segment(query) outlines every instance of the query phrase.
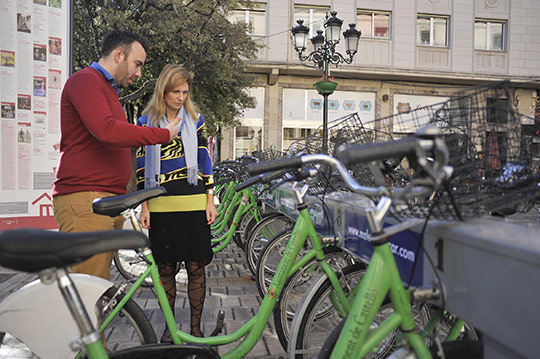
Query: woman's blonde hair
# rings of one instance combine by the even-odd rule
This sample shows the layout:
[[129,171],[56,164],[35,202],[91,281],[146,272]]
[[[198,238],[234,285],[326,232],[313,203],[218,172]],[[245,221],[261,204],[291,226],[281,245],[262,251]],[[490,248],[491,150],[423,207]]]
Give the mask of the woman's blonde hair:
[[198,123],[197,107],[193,103],[190,96],[193,79],[193,75],[181,65],[175,64],[167,64],[164,67],[156,82],[154,92],[150,101],[142,113],[147,115],[149,121],[153,127],[157,127],[161,117],[166,113],[166,108],[164,96],[178,86],[187,82],[189,86],[189,91],[183,105],[186,109],[194,121]]

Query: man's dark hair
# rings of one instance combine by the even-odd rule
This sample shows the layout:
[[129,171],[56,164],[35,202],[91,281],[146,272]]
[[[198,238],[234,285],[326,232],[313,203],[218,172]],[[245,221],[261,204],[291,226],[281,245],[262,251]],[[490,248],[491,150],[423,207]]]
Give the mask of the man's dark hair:
[[122,47],[127,55],[128,55],[131,48],[132,42],[139,42],[147,53],[148,51],[148,44],[146,40],[142,37],[131,32],[124,30],[114,30],[107,33],[104,37],[102,44],[101,53],[101,57],[105,57],[109,55],[112,51],[119,47]]

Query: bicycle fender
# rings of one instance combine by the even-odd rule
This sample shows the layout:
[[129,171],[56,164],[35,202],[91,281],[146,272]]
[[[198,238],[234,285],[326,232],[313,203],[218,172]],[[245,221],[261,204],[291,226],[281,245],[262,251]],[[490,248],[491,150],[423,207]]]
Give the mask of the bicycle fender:
[[297,338],[302,317],[304,316],[307,309],[307,305],[311,300],[320,287],[328,278],[327,274],[322,274],[312,283],[302,298],[302,299],[295,312],[291,326],[289,336],[288,346],[287,353],[292,353],[294,348],[296,348]]
[[[42,359],[73,359],[76,353],[71,350],[70,343],[76,338],[80,338],[80,332],[66,305],[56,282],[49,285],[43,284],[40,280],[35,280],[8,296],[0,305],[0,332],[9,333],[22,342],[35,354]],[[97,322],[97,315],[95,311],[95,307],[98,300],[113,283],[101,278],[84,274],[70,274],[94,326]]]

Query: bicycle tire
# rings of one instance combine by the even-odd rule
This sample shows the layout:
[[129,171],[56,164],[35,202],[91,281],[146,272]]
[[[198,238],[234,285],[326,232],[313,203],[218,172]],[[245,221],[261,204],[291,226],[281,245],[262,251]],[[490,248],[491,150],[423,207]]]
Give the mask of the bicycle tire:
[[253,227],[255,225],[259,222],[264,218],[266,214],[261,213],[260,207],[256,209],[258,215],[259,221],[253,215],[251,211],[245,212],[242,216],[237,227],[235,232],[233,236],[233,239],[238,246],[244,251],[248,233]]
[[[274,237],[265,245],[258,258],[256,268],[256,285],[259,293],[263,298],[266,294],[269,286],[276,271],[287,244],[289,242],[293,229],[292,227],[283,231]],[[304,248],[300,250],[298,257],[300,257],[306,253],[311,247],[309,241],[306,241]]]
[[[140,276],[147,268],[147,264],[141,257],[137,256],[135,251],[131,249],[126,250],[119,250],[115,253],[114,258],[114,262],[115,266],[120,274],[126,279],[131,282],[135,282]],[[153,282],[150,276],[149,276],[142,282],[142,286],[147,287],[153,287]],[[178,274],[181,268],[181,264],[178,264],[176,270],[175,275],[179,275]]]
[[[316,358],[326,357],[324,353],[330,354],[340,333],[339,325],[344,318],[335,311],[327,299],[333,290],[330,282],[327,278],[324,282],[318,281],[306,295],[306,299],[297,311],[298,320],[293,323],[291,344],[287,347],[292,356],[297,359]],[[396,341],[399,331],[396,329],[381,342],[375,350],[363,358],[378,359],[385,358],[397,349]],[[421,305],[411,308],[414,321],[422,328],[429,320],[429,313],[428,306]],[[386,299],[380,308],[372,325],[373,328],[390,316],[394,311],[390,300]],[[321,322],[314,324],[317,315]],[[344,269],[345,276],[350,275]],[[427,346],[430,339],[426,339]],[[321,306],[325,310],[319,310]]]
[[247,238],[244,249],[245,253],[247,266],[253,275],[256,275],[257,262],[260,254],[268,242],[272,239],[271,234],[280,233],[284,230],[292,227],[293,223],[292,219],[280,213],[272,213],[266,217],[254,226],[248,235]]
[[[136,347],[145,344],[153,344],[157,343],[156,335],[150,322],[142,310],[133,299],[129,299],[121,310],[113,320],[105,329],[104,334],[107,348],[112,351],[122,350],[131,347]],[[13,355],[29,358],[38,358],[25,344],[10,336],[8,340],[9,344],[8,346]],[[111,299],[118,290],[116,287],[110,287],[102,296],[96,304],[96,313],[100,313],[104,305],[112,300]],[[123,298],[123,294],[119,294],[116,298],[115,302],[117,303]],[[5,332],[1,342],[4,347],[4,338],[6,333]],[[114,309],[113,305],[108,311]],[[73,357],[76,357],[74,352]]]
[[[444,354],[444,358],[449,359],[483,359],[483,344],[481,341],[469,340],[458,340],[456,341],[442,342],[441,344]],[[346,318],[344,318],[331,332],[320,351],[316,359],[329,359],[339,336],[345,324]],[[430,349],[431,354],[434,359],[439,359],[443,357],[440,355],[438,346],[432,346]]]
[[[287,350],[291,323],[294,317],[296,309],[300,303],[304,295],[319,276],[327,276],[318,264],[318,260],[314,259],[288,278],[273,311],[275,328],[280,343],[285,351]],[[355,263],[354,257],[337,247],[327,247],[323,249],[326,258],[326,262],[330,264],[332,268],[337,269],[344,268]]]
[[330,333],[327,339],[323,345],[316,359],[329,359],[332,352],[334,348],[338,338],[345,324],[347,317],[344,317],[336,326]]
[[[157,338],[152,324],[143,311],[131,297],[121,310],[108,326],[104,329],[104,336],[108,349],[112,351],[116,351],[140,345],[157,343]],[[110,302],[119,289],[115,287],[111,287],[105,292],[96,305],[96,309],[98,313],[102,313],[102,309],[109,303],[112,303],[107,310],[104,316],[114,309],[115,305],[123,299],[124,295],[123,293],[118,294],[113,302]]]
[[250,210],[249,211],[244,213],[241,217],[234,233],[233,234],[233,240],[238,247],[243,251],[244,249],[244,245],[242,233],[245,230],[248,223],[254,217]]
[[266,218],[274,214],[275,214],[275,212],[271,212],[261,213],[259,208],[258,210],[259,214],[259,219],[257,220],[254,216],[250,216],[249,220],[246,225],[242,228],[240,232],[240,236],[242,241],[242,248],[245,252],[245,248],[247,241],[249,235],[255,226]]
[[217,187],[215,195],[217,198],[220,205],[223,203],[223,200],[227,190],[227,185],[223,184],[225,185],[215,186]]
[[[332,284],[328,278],[321,277],[313,283],[311,288],[305,295],[300,306],[297,308],[291,328],[287,352],[289,353],[289,357],[297,359],[316,358],[326,340],[333,329],[344,318],[337,311],[333,310],[333,306],[328,300],[329,295],[334,292]],[[346,283],[348,288],[354,289],[364,275],[366,270],[364,265],[359,263],[343,269],[341,273],[337,273],[341,283]],[[346,294],[351,293],[348,289],[344,288]]]

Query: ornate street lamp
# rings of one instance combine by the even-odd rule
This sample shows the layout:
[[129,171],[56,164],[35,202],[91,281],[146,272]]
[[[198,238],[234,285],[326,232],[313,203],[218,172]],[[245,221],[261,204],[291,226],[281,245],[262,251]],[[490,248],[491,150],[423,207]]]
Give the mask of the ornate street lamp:
[[323,71],[324,77],[324,81],[317,82],[315,86],[319,94],[323,96],[323,152],[327,154],[328,146],[328,96],[333,93],[338,83],[329,80],[329,65],[333,64],[337,65],[341,63],[351,64],[354,56],[357,52],[359,40],[361,32],[356,29],[354,24],[350,24],[348,29],[343,33],[347,56],[344,56],[335,50],[335,46],[339,43],[341,28],[343,21],[336,16],[337,12],[331,11],[327,16],[324,24],[325,32],[324,36],[322,30],[318,30],[316,35],[311,40],[314,50],[310,53],[304,56],[309,29],[303,24],[303,20],[297,20],[298,25],[291,29],[294,47],[301,61],[312,61]]

